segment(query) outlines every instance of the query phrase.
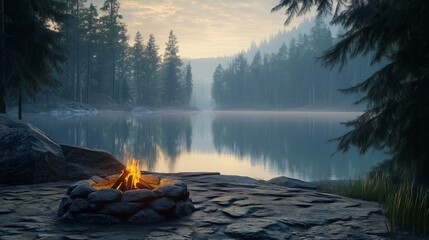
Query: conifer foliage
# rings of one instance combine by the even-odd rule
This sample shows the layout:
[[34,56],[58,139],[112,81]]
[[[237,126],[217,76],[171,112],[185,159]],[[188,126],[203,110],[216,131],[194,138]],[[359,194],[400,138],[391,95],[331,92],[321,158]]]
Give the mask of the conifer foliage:
[[1,3],[1,25],[2,31],[1,36],[1,56],[2,60],[1,64],[0,95],[0,112],[6,112],[5,103],[6,94],[19,102],[19,118],[21,118],[22,108],[22,97],[24,94],[33,98],[45,87],[52,87],[57,88],[61,86],[60,82],[53,78],[53,72],[60,71],[60,64],[65,61],[64,49],[61,47],[60,34],[52,27],[48,24],[59,24],[63,22],[66,16],[63,13],[65,6],[62,1],[48,0],[22,0],[18,1],[4,0]]
[[338,147],[340,151],[347,151],[352,145],[357,146],[360,152],[365,152],[372,147],[377,149],[388,148],[392,154],[392,158],[388,165],[395,166],[402,171],[407,170],[417,170],[418,177],[428,180],[429,172],[429,94],[429,45],[427,40],[429,36],[429,1],[423,0],[398,0],[394,1],[378,0],[369,1],[353,0],[315,0],[311,1],[303,0],[282,0],[272,11],[284,9],[287,15],[286,24],[297,16],[307,13],[315,6],[319,15],[332,15],[331,23],[342,26],[347,31],[335,45],[326,51],[322,59],[323,65],[332,67],[336,64],[343,66],[349,59],[363,54],[374,53],[371,60],[374,65],[386,58],[389,62],[383,68],[354,86],[345,90],[344,93],[363,93],[364,97],[359,101],[367,104],[367,110],[355,120],[346,123],[352,130],[340,138]]

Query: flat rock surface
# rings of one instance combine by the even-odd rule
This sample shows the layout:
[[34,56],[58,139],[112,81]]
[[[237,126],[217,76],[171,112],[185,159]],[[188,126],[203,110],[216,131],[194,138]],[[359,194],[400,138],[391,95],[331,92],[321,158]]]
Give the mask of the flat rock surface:
[[[179,173],[177,174],[155,174],[161,177],[171,177],[187,184],[196,209],[194,213],[183,218],[152,223],[99,225],[90,223],[94,216],[82,216],[82,219],[90,219],[84,223],[72,222],[58,219],[57,211],[66,190],[74,182],[59,182],[42,184],[13,186],[0,185],[0,239],[176,239],[340,239],[390,239],[386,227],[387,221],[378,203],[358,200],[318,192],[310,189],[290,188],[259,181],[245,177],[198,173]],[[112,219],[106,219],[106,224],[117,222]],[[401,235],[396,239],[404,239],[408,236]]]

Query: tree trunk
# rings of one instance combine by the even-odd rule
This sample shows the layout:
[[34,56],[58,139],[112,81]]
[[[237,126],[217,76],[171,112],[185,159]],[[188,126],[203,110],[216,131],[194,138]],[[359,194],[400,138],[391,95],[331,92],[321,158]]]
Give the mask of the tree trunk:
[[20,119],[21,121],[22,117],[22,91],[20,86],[18,89],[18,119]]
[[115,66],[116,68],[115,63],[115,52],[113,48],[114,48],[114,46],[110,46],[112,47],[112,96],[113,100],[117,100],[115,98]]
[[5,57],[5,49],[4,32],[5,34],[4,21],[4,0],[0,0],[0,113],[6,113],[6,107],[5,92],[6,88],[5,77]]
[[79,1],[77,1],[76,12],[77,23],[76,24],[76,101],[82,102],[81,94],[80,73],[80,64],[79,66],[80,61],[79,40],[79,24],[78,26],[79,18]]
[[[89,33],[88,46],[88,53],[87,58],[88,63],[87,70],[87,87],[86,85],[87,93],[87,98],[86,100],[87,104],[90,104],[90,86],[91,68],[91,55],[92,31],[92,9],[91,7],[90,9]],[[92,5],[90,6],[92,7]]]

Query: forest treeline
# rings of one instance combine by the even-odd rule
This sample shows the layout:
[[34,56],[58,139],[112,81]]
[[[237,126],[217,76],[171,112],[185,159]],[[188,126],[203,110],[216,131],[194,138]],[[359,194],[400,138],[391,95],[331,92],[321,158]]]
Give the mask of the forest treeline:
[[81,102],[91,103],[91,91],[109,96],[119,103],[135,102],[139,104],[155,106],[168,105],[188,105],[192,94],[192,77],[190,64],[185,64],[178,55],[179,51],[178,41],[172,30],[170,34],[162,57],[159,52],[159,47],[156,42],[155,36],[151,34],[145,42],[139,31],[135,34],[133,46],[129,46],[126,26],[122,21],[122,17],[119,13],[120,6],[118,0],[106,0],[99,10],[92,3],[88,6],[85,0],[69,0],[67,4],[66,10],[69,17],[58,29],[63,35],[63,42],[67,49],[67,62],[63,65],[64,72],[58,76],[64,87],[62,94],[66,98]]
[[359,81],[368,77],[378,69],[381,64],[370,66],[370,56],[359,56],[344,65],[340,72],[338,68],[325,68],[316,60],[338,40],[333,37],[330,29],[321,18],[316,18],[309,34],[300,34],[298,38],[293,38],[288,44],[284,43],[276,53],[262,55],[258,50],[250,63],[243,53],[239,55],[226,67],[219,65],[213,74],[212,90],[212,98],[218,108],[281,108],[307,106],[343,106],[350,105],[358,96],[351,97],[340,93],[338,89],[344,89],[354,85]]
[[162,56],[159,52],[159,47],[154,36],[150,34],[146,42],[138,31],[135,36],[133,46],[129,45],[126,27],[119,12],[120,8],[119,0],[105,0],[102,6],[98,8],[84,0],[25,0],[19,1],[1,0],[0,14],[2,57],[0,87],[0,112],[6,112],[6,103],[13,104],[17,103],[21,106],[23,100],[29,97],[34,99],[42,94],[47,97],[53,92],[67,99],[90,104],[96,94],[110,97],[118,103],[130,103],[153,106],[172,106],[189,105],[192,93],[192,78],[191,65],[182,61],[179,55],[178,40],[171,30]]

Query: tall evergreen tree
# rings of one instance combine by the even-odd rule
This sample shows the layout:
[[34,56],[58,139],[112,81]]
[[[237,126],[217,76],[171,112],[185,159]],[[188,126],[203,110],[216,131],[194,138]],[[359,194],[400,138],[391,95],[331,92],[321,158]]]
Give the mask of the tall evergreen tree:
[[97,28],[98,22],[98,13],[96,7],[91,3],[88,12],[87,10],[86,21],[86,25],[85,30],[86,28],[87,50],[87,66],[86,87],[86,103],[90,103],[91,81],[92,74],[93,56],[92,58],[93,52],[93,47],[96,35]]
[[144,101],[146,85],[145,83],[146,79],[144,77],[145,72],[145,68],[147,64],[145,60],[143,40],[141,35],[140,32],[137,32],[135,37],[134,44],[132,51],[133,71],[133,78],[137,91],[137,102],[145,104],[148,103]]
[[222,67],[223,66],[219,64],[216,68],[213,74],[213,80],[211,88],[211,95],[213,99],[217,106],[222,107],[224,107],[224,99],[223,94],[225,90],[224,91],[223,85],[223,81],[224,71]]
[[160,57],[158,53],[159,48],[156,44],[155,37],[151,34],[148,41],[145,49],[145,53],[146,61],[147,65],[144,79],[145,78],[147,82],[149,91],[148,92],[149,105],[159,105],[161,102],[161,95],[163,86],[160,80],[162,80],[158,77],[158,73],[160,66]]
[[185,68],[184,78],[183,80],[182,95],[183,95],[182,99],[182,103],[185,105],[189,105],[192,97],[193,86],[192,73],[192,68],[190,64],[191,63],[188,63]]
[[118,58],[118,46],[120,39],[121,25],[119,21],[123,17],[119,13],[119,8],[120,6],[118,0],[106,0],[101,8],[102,13],[103,12],[107,14],[101,18],[102,23],[103,22],[106,39],[107,49],[109,49],[109,66],[110,72],[109,76],[111,80],[111,90],[112,98],[116,100],[116,89],[115,85],[116,79],[116,62]]
[[163,76],[165,86],[164,99],[164,103],[167,105],[178,105],[179,103],[180,85],[179,85],[182,62],[178,54],[179,51],[178,46],[178,41],[172,30],[171,32],[170,30],[168,42],[166,43],[166,47],[164,56],[163,61],[163,72],[164,78]]
[[385,58],[389,60],[387,64],[373,75],[344,92],[349,93],[362,92],[366,94],[359,102],[367,103],[368,110],[356,119],[345,124],[353,128],[350,132],[339,138],[338,150],[347,151],[353,145],[357,146],[360,152],[365,152],[371,147],[378,149],[386,147],[390,150],[392,157],[391,163],[410,169],[417,170],[420,178],[429,179],[429,126],[427,122],[429,115],[429,100],[428,96],[429,88],[429,46],[427,42],[429,31],[427,27],[429,23],[429,1],[423,0],[395,1],[376,0],[372,1],[344,0],[336,1],[337,6],[333,9],[334,0],[317,0],[313,1],[299,0],[282,0],[272,11],[276,11],[285,8],[288,15],[286,23],[290,22],[296,16],[309,12],[312,6],[317,6],[318,15],[325,15],[333,13],[331,22],[348,30],[335,45],[326,52],[322,59],[322,63],[331,67],[336,64],[344,65],[348,59],[373,51],[372,63],[378,63]]
[[23,0],[21,1],[5,1],[4,8],[5,18],[9,20],[5,24],[4,70],[5,78],[3,82],[3,87],[10,89],[12,94],[18,99],[19,105],[19,117],[22,118],[22,95],[25,94],[32,98],[44,87],[58,87],[61,85],[57,80],[53,78],[53,71],[60,71],[60,63],[65,60],[64,52],[60,42],[60,37],[59,33],[50,27],[49,23],[61,24],[65,19],[63,2],[54,0]]
[[5,72],[5,50],[4,52],[5,44],[5,29],[4,24],[5,26],[4,19],[5,12],[4,9],[4,0],[0,0],[0,113],[6,113],[6,98],[5,91],[6,93]]

